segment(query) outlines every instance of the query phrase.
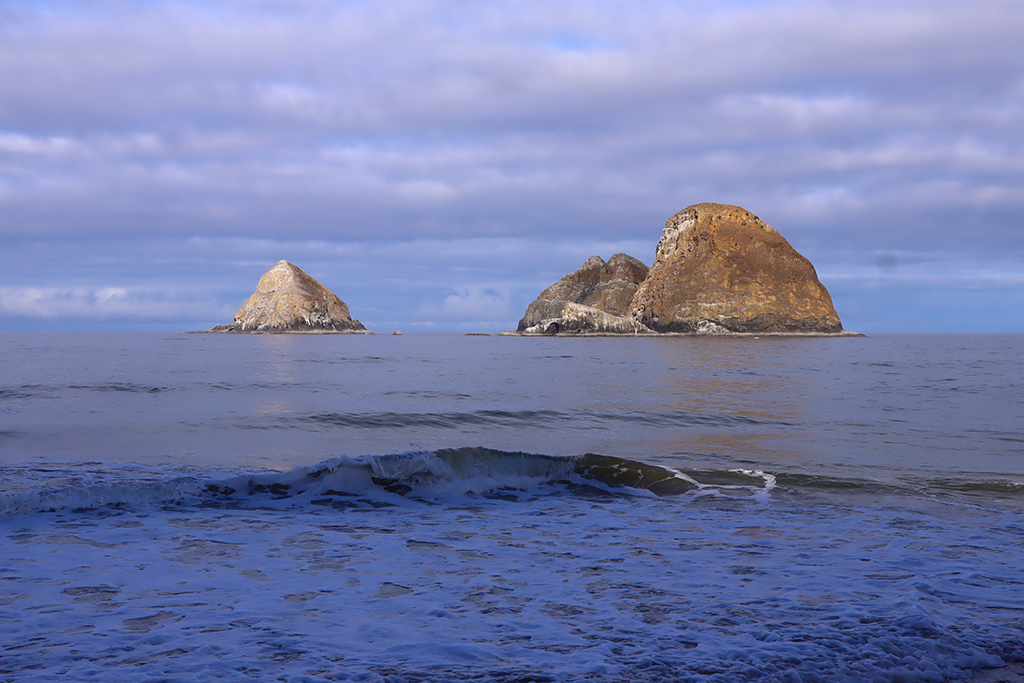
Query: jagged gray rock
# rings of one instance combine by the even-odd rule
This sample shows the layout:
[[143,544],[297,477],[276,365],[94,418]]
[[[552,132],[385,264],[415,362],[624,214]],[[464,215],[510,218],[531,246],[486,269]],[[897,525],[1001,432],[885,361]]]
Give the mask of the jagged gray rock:
[[591,306],[568,302],[563,307],[558,317],[543,320],[532,326],[528,327],[520,332],[527,335],[551,335],[578,332],[628,334],[649,334],[653,332],[642,324],[628,317],[611,314]]
[[[615,316],[624,316],[639,285],[647,277],[648,267],[633,257],[620,253],[613,255],[606,263],[600,256],[592,256],[577,270],[563,277],[556,283],[543,290],[536,300],[530,303],[516,330],[523,332],[544,322],[562,318],[568,304],[578,304]],[[579,316],[578,310],[574,315],[581,319],[566,319],[569,326],[582,324],[586,318],[596,321],[597,316]]]

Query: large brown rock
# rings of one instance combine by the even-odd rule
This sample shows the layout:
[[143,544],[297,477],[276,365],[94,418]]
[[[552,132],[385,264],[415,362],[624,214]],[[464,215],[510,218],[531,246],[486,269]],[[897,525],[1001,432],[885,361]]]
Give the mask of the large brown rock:
[[592,256],[577,270],[561,278],[558,282],[543,290],[536,300],[529,305],[523,317],[519,322],[517,330],[521,332],[547,321],[563,318],[568,303],[580,304],[614,316],[625,316],[638,286],[648,274],[648,267],[637,259],[622,253],[613,255],[606,263],[600,256]]
[[639,287],[628,311],[629,316],[657,332],[787,332],[842,333],[842,325],[827,290],[819,281],[811,263],[794,249],[777,231],[742,207],[704,202],[685,209],[668,219],[656,252],[656,259],[646,279]]
[[342,300],[301,269],[283,259],[261,277],[256,290],[238,310],[231,325],[216,326],[212,331],[234,333],[369,333],[358,320],[353,319],[347,306]]

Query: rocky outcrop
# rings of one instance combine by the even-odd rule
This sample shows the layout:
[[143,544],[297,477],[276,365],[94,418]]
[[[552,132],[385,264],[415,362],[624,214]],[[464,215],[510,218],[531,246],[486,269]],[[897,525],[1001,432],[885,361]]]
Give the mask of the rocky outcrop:
[[610,314],[597,308],[568,301],[563,307],[558,317],[544,320],[519,332],[528,335],[550,335],[582,332],[624,334],[651,334],[651,330],[629,317]]
[[616,317],[625,316],[635,293],[648,272],[647,266],[633,257],[621,253],[613,255],[606,263],[600,256],[592,256],[576,271],[565,276],[561,280],[542,291],[538,298],[529,305],[517,328],[522,333],[547,321],[549,328],[551,322],[565,318],[565,329],[585,329],[578,326],[600,321],[611,322],[599,316],[581,313],[582,309],[572,309],[570,316],[566,318],[566,307],[570,304],[576,304]]
[[348,307],[342,300],[301,269],[283,259],[261,277],[256,290],[238,310],[232,323],[215,327],[212,332],[241,333],[369,333],[359,321],[351,317]]
[[628,310],[628,316],[657,332],[710,333],[744,332],[751,333],[842,333],[842,325],[827,290],[818,280],[814,267],[774,229],[742,207],[711,203],[693,205],[672,216],[667,222],[657,248],[655,262],[637,291]]

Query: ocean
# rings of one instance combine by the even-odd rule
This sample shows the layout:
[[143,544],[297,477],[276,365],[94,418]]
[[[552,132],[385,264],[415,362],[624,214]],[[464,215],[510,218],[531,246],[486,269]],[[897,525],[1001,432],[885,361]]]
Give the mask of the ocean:
[[0,681],[481,681],[951,681],[1024,660],[1024,335],[880,335],[863,338],[528,338],[442,334],[347,336],[194,335],[179,333],[4,333],[0,335]]

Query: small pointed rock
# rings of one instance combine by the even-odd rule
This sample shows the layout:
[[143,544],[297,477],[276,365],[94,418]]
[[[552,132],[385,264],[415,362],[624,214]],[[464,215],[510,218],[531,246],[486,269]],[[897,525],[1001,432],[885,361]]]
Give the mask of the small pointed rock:
[[257,289],[239,309],[230,325],[217,326],[211,331],[235,333],[369,333],[359,321],[351,317],[348,307],[340,298],[301,269],[285,260],[281,260],[260,278]]

